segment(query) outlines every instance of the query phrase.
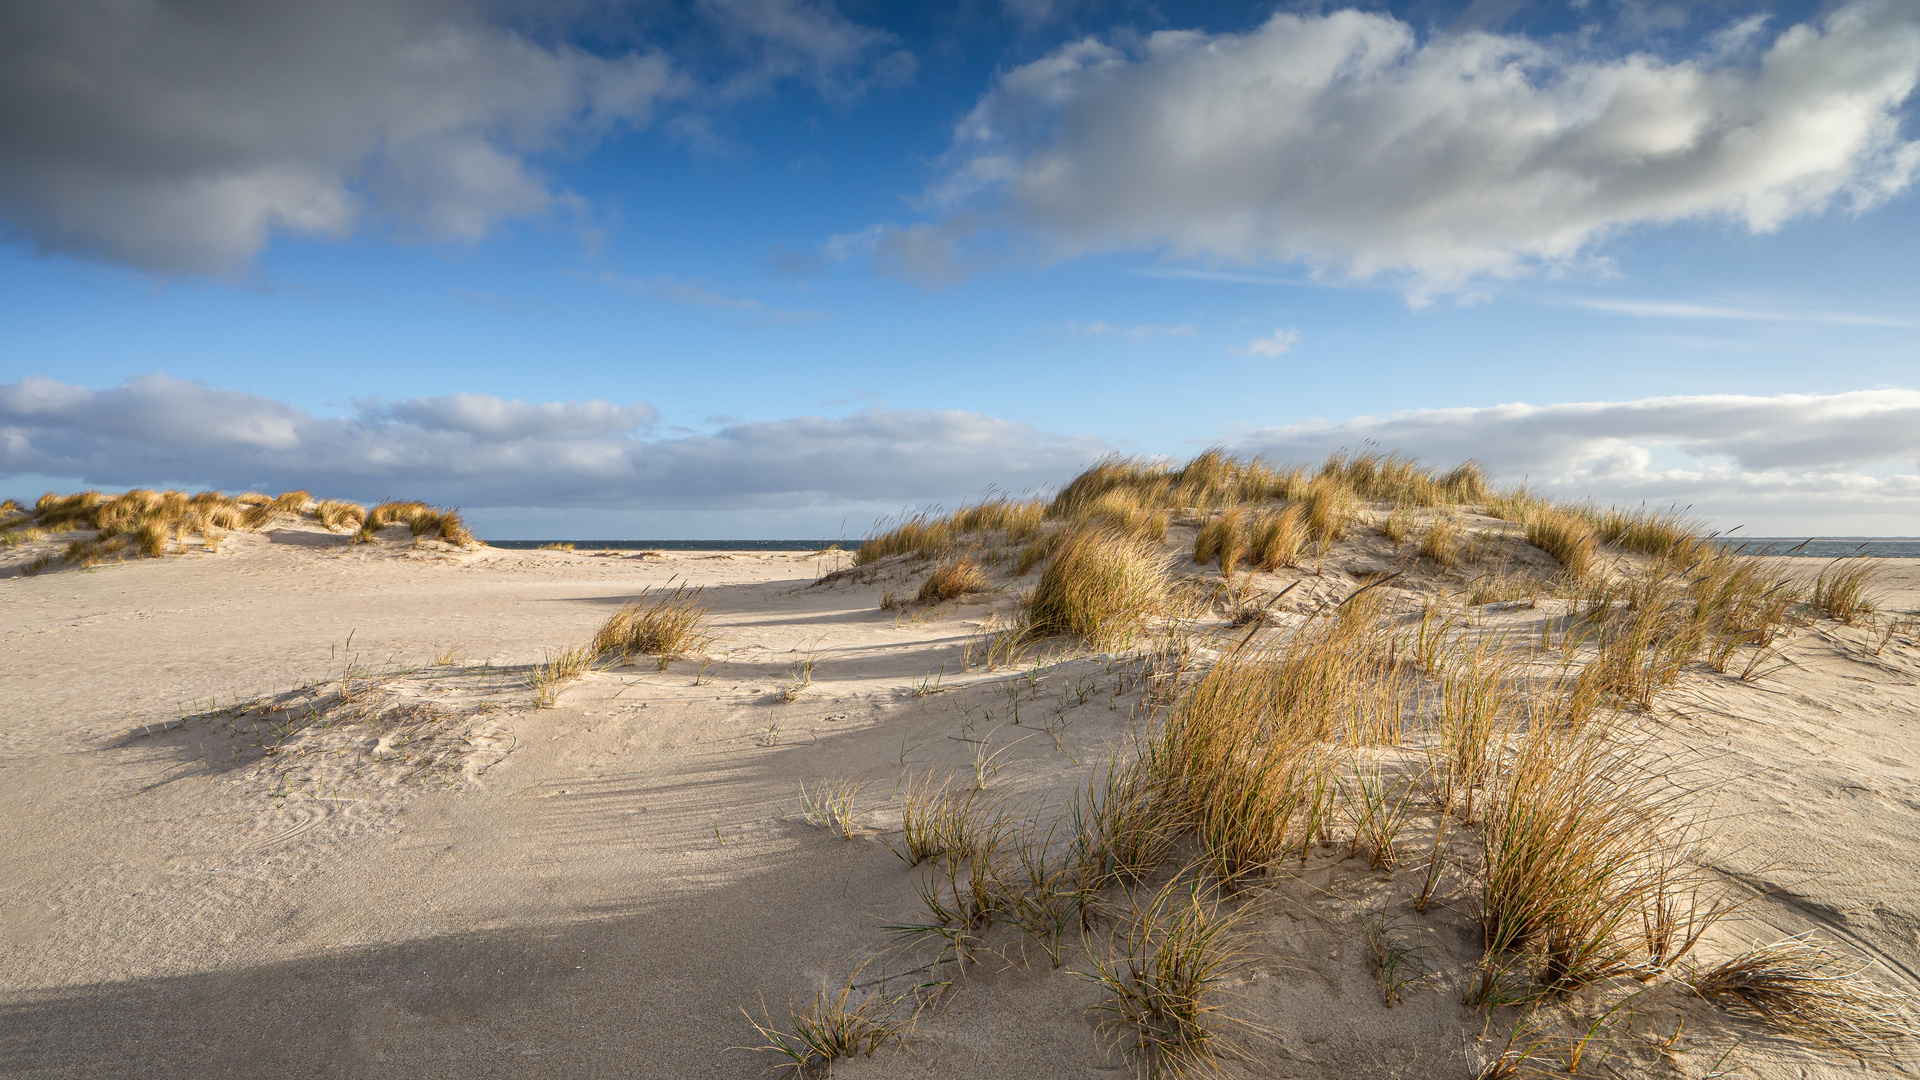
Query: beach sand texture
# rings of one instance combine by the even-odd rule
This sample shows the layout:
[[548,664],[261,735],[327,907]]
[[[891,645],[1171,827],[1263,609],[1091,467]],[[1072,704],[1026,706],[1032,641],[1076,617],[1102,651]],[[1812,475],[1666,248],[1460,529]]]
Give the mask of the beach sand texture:
[[[987,791],[1011,804],[1057,807],[1145,721],[1143,660],[1063,646],[1045,665],[967,669],[962,651],[991,611],[1009,609],[1034,575],[936,607],[882,611],[884,593],[912,594],[929,567],[900,559],[822,583],[837,556],[793,553],[633,555],[363,544],[306,523],[228,537],[221,551],[0,580],[0,1075],[24,1077],[685,1077],[766,1075],[777,1062],[738,1047],[760,1042],[741,1009],[763,1020],[892,942],[883,927],[916,919],[920,875],[893,854],[903,784],[916,774],[973,778],[985,752]],[[1873,655],[1878,629],[1817,620],[1791,635],[1780,671],[1752,683],[1696,671],[1662,699],[1646,729],[1713,812],[1699,862],[1752,899],[1710,935],[1714,955],[1813,929],[1849,946],[1887,986],[1920,986],[1920,647],[1897,634]],[[1509,1033],[1436,974],[1388,1008],[1368,964],[1367,916],[1418,890],[1421,859],[1377,871],[1338,844],[1272,887],[1245,931],[1253,957],[1233,978],[1234,1008],[1265,1027],[1229,1075],[1294,1077],[1474,1076]],[[833,1067],[835,1077],[1125,1076],[1135,1067],[1101,1028],[1076,933],[1058,970],[1039,952],[906,977],[952,981],[903,1042]],[[1705,1076],[1719,1061],[1765,1078],[1879,1075],[1912,1065],[1855,1062],[1698,1003],[1648,1013],[1598,1075]],[[717,634],[700,658],[606,668],[567,684],[552,708],[535,708],[527,666],[585,641],[620,604],[670,583],[701,587]],[[1316,565],[1256,577],[1290,614],[1348,594],[1395,559],[1378,537],[1342,544]],[[1412,965],[1440,972],[1478,943],[1470,883],[1455,876],[1422,922]],[[806,821],[800,786],[858,777],[851,839]],[[1886,609],[1920,609],[1920,561],[1893,561],[1882,579]],[[1534,635],[1551,602],[1480,609],[1480,623]],[[249,702],[315,709],[300,731],[263,732]],[[1241,636],[1218,614],[1189,620],[1201,647],[1223,648]],[[907,971],[933,957],[907,948],[875,958],[873,972]],[[1665,1056],[1626,1044],[1672,1030],[1679,1015],[1687,1025]],[[1383,586],[1412,597],[1418,575]]]

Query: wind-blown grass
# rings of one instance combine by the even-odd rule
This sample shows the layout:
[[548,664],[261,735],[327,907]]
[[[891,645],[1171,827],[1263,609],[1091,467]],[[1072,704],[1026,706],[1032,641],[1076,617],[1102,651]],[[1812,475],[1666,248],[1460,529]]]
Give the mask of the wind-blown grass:
[[636,654],[650,654],[659,657],[663,666],[667,660],[699,651],[711,640],[710,607],[700,601],[702,589],[683,585],[668,590],[644,590],[641,595],[612,614],[595,633],[589,647],[597,656],[616,656],[622,663]]
[[1067,633],[1097,646],[1124,642],[1148,619],[1164,610],[1170,590],[1169,559],[1157,548],[1103,528],[1075,531],[1058,542],[1028,604],[1030,633],[1039,636]]

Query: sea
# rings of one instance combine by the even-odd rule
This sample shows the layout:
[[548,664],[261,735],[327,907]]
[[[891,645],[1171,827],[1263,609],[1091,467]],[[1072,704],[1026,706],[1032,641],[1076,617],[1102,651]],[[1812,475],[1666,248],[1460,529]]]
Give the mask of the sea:
[[1893,559],[1920,558],[1920,538],[1816,537],[1812,538],[1750,537],[1745,539],[1721,538],[1717,543],[1747,554],[1766,555],[1787,555],[1815,558],[1839,558],[1860,557]]

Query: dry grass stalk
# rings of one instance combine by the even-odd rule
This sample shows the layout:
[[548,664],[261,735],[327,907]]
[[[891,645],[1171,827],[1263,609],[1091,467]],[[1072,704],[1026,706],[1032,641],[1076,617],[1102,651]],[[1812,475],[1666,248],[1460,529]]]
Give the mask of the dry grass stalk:
[[920,603],[939,603],[986,590],[991,585],[984,570],[970,557],[961,557],[941,564],[927,578],[919,591],[917,598]]
[[1105,529],[1076,530],[1058,543],[1027,605],[1032,635],[1070,634],[1098,647],[1126,642],[1143,622],[1164,610],[1171,589],[1167,557],[1156,548]]
[[682,584],[670,590],[644,590],[641,595],[612,614],[595,633],[589,648],[598,656],[617,655],[622,663],[637,653],[659,656],[663,667],[667,660],[699,651],[711,641],[710,607],[700,602],[702,590]]
[[1866,975],[1864,965],[1808,933],[1746,951],[1712,968],[1695,972],[1683,981],[1693,993],[1720,1006],[1761,1019],[1782,1032],[1805,1041],[1838,1049],[1866,1060],[1897,1060],[1900,1046],[1920,1035],[1914,1023],[1914,1002],[1911,996],[1880,985]]

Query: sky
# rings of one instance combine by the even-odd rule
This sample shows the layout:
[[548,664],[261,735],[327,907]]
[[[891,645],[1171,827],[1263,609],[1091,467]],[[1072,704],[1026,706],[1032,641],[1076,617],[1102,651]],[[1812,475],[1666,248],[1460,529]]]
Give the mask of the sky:
[[962,0],[946,5],[816,0],[342,0],[326,4],[175,0],[16,0],[0,7],[0,497],[126,486],[211,487],[459,505],[481,535],[499,539],[859,538],[885,516],[1056,486],[1105,454],[1184,457],[1210,446],[1302,462],[1338,449],[1404,451],[1444,467],[1472,456],[1503,480],[1565,498],[1688,508],[1713,527],[1758,535],[1920,535],[1920,121],[1920,0],[1801,3],[1483,0],[1359,5]]

